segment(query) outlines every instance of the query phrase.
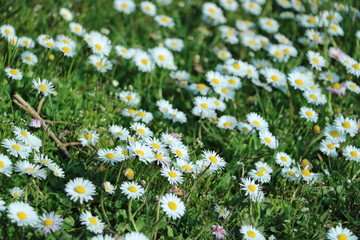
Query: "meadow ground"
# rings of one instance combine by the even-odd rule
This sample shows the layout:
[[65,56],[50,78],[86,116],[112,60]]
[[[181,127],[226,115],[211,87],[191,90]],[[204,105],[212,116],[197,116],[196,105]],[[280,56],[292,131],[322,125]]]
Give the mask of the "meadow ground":
[[0,8],[0,203],[1,239],[274,239],[311,239],[356,240],[360,233],[360,144],[359,135],[360,17],[358,1],[222,0],[209,2],[197,0],[155,0],[151,2],[137,0],[95,1],[30,1],[2,1]]

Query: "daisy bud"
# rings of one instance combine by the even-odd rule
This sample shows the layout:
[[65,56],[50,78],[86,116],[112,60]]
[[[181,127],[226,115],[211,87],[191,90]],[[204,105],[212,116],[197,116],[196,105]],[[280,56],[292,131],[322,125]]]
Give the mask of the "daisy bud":
[[301,165],[304,169],[305,167],[310,165],[310,161],[308,159],[304,159],[301,161]]
[[55,58],[56,57],[52,54],[51,55],[50,53],[49,58],[52,62]]
[[123,175],[130,180],[134,178],[135,173],[134,172],[131,168],[127,168],[123,170]]
[[319,125],[315,125],[313,128],[313,133],[315,134],[319,134],[321,131],[321,129]]
[[146,180],[141,180],[140,183],[143,187],[144,186],[146,185]]

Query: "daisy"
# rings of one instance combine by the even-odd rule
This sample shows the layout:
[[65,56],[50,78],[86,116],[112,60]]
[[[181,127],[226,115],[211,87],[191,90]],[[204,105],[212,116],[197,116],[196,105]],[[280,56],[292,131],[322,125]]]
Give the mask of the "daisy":
[[116,187],[114,187],[111,183],[107,181],[108,182],[104,182],[103,185],[105,192],[106,192],[112,195],[113,194],[114,194]]
[[5,203],[6,205],[5,201],[3,201],[0,197],[0,216],[2,212],[6,210]]
[[104,228],[105,228],[105,224],[96,216],[93,216],[90,211],[86,211],[82,213],[81,212],[80,218],[81,224],[86,226],[87,230],[97,234],[102,233]]
[[181,52],[184,46],[184,43],[182,39],[176,38],[166,38],[164,41],[165,46],[169,49],[173,51],[180,52]]
[[350,60],[348,64],[345,64],[346,69],[348,73],[353,75],[357,77],[360,77],[360,63],[355,60],[351,58],[349,58]]
[[153,151],[158,152],[165,152],[166,150],[166,145],[161,142],[161,141],[156,138],[146,138],[145,141],[148,146],[152,148]]
[[317,70],[321,71],[321,68],[326,66],[326,61],[318,52],[308,51],[307,54],[308,59],[311,65],[311,66]]
[[71,200],[75,201],[79,200],[81,204],[85,201],[86,202],[93,199],[93,197],[92,197],[96,192],[95,185],[91,182],[88,180],[79,177],[72,180],[71,180],[66,184],[65,189],[66,194],[68,197],[69,195]]
[[135,232],[131,232],[124,235],[126,236],[122,239],[125,240],[148,240],[149,238],[145,235],[143,233]]
[[293,162],[293,160],[287,153],[283,152],[280,152],[276,154],[275,158],[275,162],[282,167],[288,168],[289,167],[290,167]]
[[288,79],[289,82],[291,86],[292,86],[296,89],[303,90],[307,89],[310,86],[311,82],[310,77],[307,75],[303,74],[299,72],[293,72],[289,74]]
[[134,182],[123,182],[120,187],[122,193],[126,195],[128,199],[132,198],[134,199],[138,199],[144,195],[145,191],[143,187],[138,184]]
[[114,165],[114,163],[121,162],[125,160],[123,156],[120,152],[118,152],[114,149],[99,149],[97,154],[100,160],[106,162],[104,163],[109,163],[112,165]]
[[38,64],[38,59],[36,55],[30,52],[26,51],[27,52],[23,52],[20,56],[22,62],[28,65],[32,66],[36,64],[37,62]]
[[244,235],[244,239],[247,240],[265,240],[265,237],[255,228],[250,225],[243,225],[240,230],[240,233]]
[[209,169],[215,171],[220,169],[221,170],[225,167],[226,163],[224,159],[223,158],[219,156],[219,154],[214,151],[204,150],[203,150],[201,155],[203,162],[204,160],[207,164],[211,164]]
[[253,1],[252,1],[247,0],[242,2],[242,6],[245,11],[253,15],[257,15],[256,16],[260,14],[262,10],[261,6],[257,3]]
[[146,72],[152,72],[155,68],[155,64],[153,60],[151,58],[148,53],[142,51],[137,53],[134,56],[134,61],[136,66],[138,67],[139,71]]
[[168,193],[163,196],[160,201],[162,210],[164,211],[166,215],[174,220],[180,218],[184,215],[185,211],[185,206],[183,202],[175,195],[171,193]]
[[340,115],[336,117],[334,121],[334,124],[337,130],[341,133],[349,134],[352,138],[353,137],[357,134],[358,130],[358,126],[355,120],[351,119],[347,117],[345,118],[341,115]]
[[182,123],[186,123],[187,121],[187,119],[185,113],[182,112],[176,109],[170,109],[169,116],[168,118],[173,122],[175,122],[173,123],[178,122],[182,124]]
[[141,1],[140,8],[141,6],[141,11],[145,14],[151,16],[155,16],[157,11],[156,6],[156,5],[149,1],[143,1],[142,3]]
[[158,15],[154,17],[155,21],[161,26],[165,27],[172,28],[175,26],[174,20],[171,18],[167,16],[163,15]]
[[305,107],[301,107],[299,112],[300,118],[304,118],[305,119],[308,121],[316,123],[318,119],[318,115],[313,109]]
[[89,61],[98,71],[103,73],[108,71],[112,69],[113,65],[108,59],[102,56],[95,55],[91,55],[89,58]]
[[313,29],[310,29],[306,30],[305,34],[308,39],[312,42],[316,44],[323,44],[324,41],[323,36],[320,32],[316,31]]
[[48,96],[54,93],[54,87],[52,83],[48,80],[44,79],[42,81],[39,77],[37,80],[33,80],[32,82],[33,84],[32,88],[37,89],[38,91],[38,93],[42,93],[44,96]]
[[346,141],[346,134],[344,133],[340,133],[337,129],[335,125],[327,125],[325,128],[324,132],[324,136],[332,142],[335,143],[342,143]]
[[176,138],[171,134],[165,133],[161,133],[161,141],[165,144],[169,146],[169,145],[174,144],[179,144],[182,142],[177,138]]
[[252,127],[260,131],[265,130],[267,130],[269,126],[267,122],[259,115],[256,113],[253,112],[248,114],[247,113],[246,118],[247,120]]
[[5,139],[1,142],[2,144],[2,146],[6,148],[8,153],[11,155],[15,157],[19,157],[18,156],[23,159],[27,158],[30,154],[31,153],[31,149],[28,147],[20,143],[13,139]]
[[[169,166],[172,160],[169,156],[170,155],[166,152],[156,152],[153,157],[159,166],[160,163],[163,166]],[[180,158],[179,160],[181,160]]]
[[225,219],[229,217],[230,216],[230,212],[227,208],[223,207],[221,207],[218,205],[215,206],[215,211],[219,213],[219,217],[218,215],[219,218],[223,218]]
[[91,42],[89,45],[93,53],[101,57],[109,55],[111,50],[111,43],[110,39],[106,36],[100,33],[96,32],[91,32],[90,34]]
[[180,171],[188,173],[193,173],[195,170],[195,165],[191,163],[186,160],[181,159],[177,159],[176,164]]
[[308,183],[311,184],[315,182],[318,178],[318,174],[316,174],[310,171],[308,166],[306,167],[304,168],[306,169],[301,170],[300,174],[303,180]]
[[219,225],[212,225],[211,227],[213,231],[212,235],[213,235],[218,239],[225,239],[226,234],[227,236],[227,231],[224,229],[225,228]]
[[15,126],[13,132],[15,136],[15,138],[23,143],[27,146],[34,150],[39,151],[39,149],[42,145],[42,141],[37,137],[26,130]]
[[95,146],[97,143],[99,138],[99,134],[93,131],[90,131],[85,129],[83,130],[82,131],[80,137],[78,140],[81,142],[82,146],[90,145]]
[[216,4],[209,2],[205,2],[202,6],[203,19],[207,22],[213,25],[223,24],[226,23],[226,19],[224,16],[222,9],[217,6]]
[[263,130],[265,131],[260,131],[259,134],[260,142],[265,145],[272,149],[277,149],[279,145],[279,143],[277,139],[272,135],[272,133],[267,130]]
[[22,72],[18,69],[7,67],[6,66],[5,71],[8,77],[14,80],[20,80],[24,77],[23,76]]
[[56,46],[58,50],[64,54],[64,56],[68,57],[72,57],[75,56],[76,52],[76,45],[73,45],[61,42],[56,42]]
[[279,24],[275,19],[267,18],[264,17],[259,19],[259,25],[261,29],[268,33],[274,33],[278,32],[279,28]]
[[345,160],[351,161],[355,161],[359,163],[360,161],[360,149],[357,148],[351,145],[347,145],[343,150],[343,156],[347,159]]
[[120,45],[116,45],[115,48],[115,52],[116,50],[117,55],[123,57],[124,59],[128,59],[132,58],[135,54],[135,50],[131,48],[125,48],[125,47]]
[[117,125],[113,125],[111,126],[110,126],[109,130],[115,138],[119,138],[117,139],[122,140],[124,141],[127,140],[130,135],[130,132],[125,128]]
[[29,204],[22,202],[12,202],[14,203],[10,203],[7,207],[7,214],[8,218],[10,218],[11,222],[16,223],[18,227],[27,226],[35,226],[37,223],[39,219],[37,214],[33,207],[32,208]]
[[19,38],[18,37],[17,44],[18,46],[23,47],[30,49],[35,47],[35,43],[33,39],[32,39],[28,37],[24,36]]
[[61,8],[59,13],[63,18],[64,20],[68,21],[72,21],[73,17],[73,14],[70,12],[71,11],[65,8]]
[[215,110],[220,111],[224,111],[226,108],[226,104],[221,100],[217,98],[214,97],[210,97],[212,98],[208,98],[210,99],[208,100],[213,102],[213,106]]
[[175,66],[174,62],[174,58],[172,54],[167,48],[161,47],[156,47],[150,50],[150,52],[153,59],[158,66],[161,67],[171,70],[176,70],[177,67]]
[[246,135],[251,135],[256,133],[254,132],[256,132],[254,127],[253,127],[249,124],[247,123],[239,122],[237,126],[237,130],[238,129],[243,133]]
[[147,146],[138,142],[136,142],[130,144],[130,149],[133,155],[138,157],[140,161],[146,163],[146,164],[152,162],[153,160],[153,153],[150,147]]
[[16,162],[14,166],[14,169],[17,173],[18,171],[20,175],[26,174],[31,176],[35,178],[46,179],[46,176],[47,172],[43,169],[41,169],[41,167],[31,163],[29,161],[23,160],[25,161],[20,161]]
[[264,162],[259,161],[255,163],[255,165],[256,169],[270,174],[274,171],[273,170],[268,164]]
[[151,112],[147,112],[143,110],[139,109],[134,117],[133,121],[141,121],[145,123],[149,123],[153,118],[153,114]]
[[271,175],[269,173],[261,171],[262,170],[256,169],[254,169],[249,172],[249,177],[252,179],[261,183],[266,183],[270,181],[271,177]]
[[61,167],[54,163],[51,164],[47,167],[53,172],[54,176],[61,178],[64,178],[65,176],[64,170]]
[[340,145],[336,143],[331,142],[331,140],[327,139],[320,141],[320,151],[324,153],[326,155],[332,157],[337,157],[338,155],[336,151],[336,149],[340,147]]
[[183,182],[183,178],[182,173],[177,170],[173,169],[175,168],[169,168],[171,167],[164,166],[161,170],[161,175],[167,178],[170,184],[174,185],[175,184],[181,184]]
[[172,143],[174,144],[170,144],[170,148],[171,152],[175,155],[176,158],[183,159],[189,159],[188,149],[189,148],[181,143]]
[[115,0],[114,3],[114,8],[118,11],[126,14],[130,14],[135,11],[136,7],[134,1],[130,0]]
[[260,73],[265,76],[266,81],[276,87],[286,86],[286,75],[277,69],[273,68],[266,68],[260,71]]
[[21,188],[17,187],[13,187],[15,188],[10,189],[10,193],[12,197],[16,198],[20,198],[24,192]]
[[342,36],[344,35],[344,31],[339,25],[335,24],[330,24],[330,25],[327,30],[327,33],[328,31],[329,35],[334,36]]
[[43,235],[55,232],[61,230],[62,224],[63,226],[63,221],[64,221],[61,215],[55,215],[55,212],[51,211],[53,212],[51,212],[47,214],[43,214],[43,215],[39,217],[39,222],[36,226],[36,227]]
[[251,178],[242,178],[241,181],[240,186],[242,186],[241,190],[245,190],[245,195],[247,196],[249,195],[250,197],[257,194],[257,192],[261,191],[261,189],[259,185],[254,182],[256,181],[249,179]]
[[6,24],[7,25],[2,25],[0,28],[0,33],[3,38],[8,38],[12,36],[15,36],[16,34],[15,28],[13,26]]
[[360,87],[355,83],[351,81],[346,81],[345,83],[348,90],[357,94],[360,94]]
[[332,240],[356,240],[358,239],[350,230],[346,228],[342,228],[342,226],[340,225],[333,228],[332,228],[328,231],[326,235],[327,239]]
[[13,169],[11,160],[5,155],[1,154],[0,155],[0,173],[1,173],[9,177],[10,177],[11,174]]
[[281,175],[286,178],[293,180],[298,180],[300,177],[300,172],[298,168],[294,168],[284,167],[281,171]]
[[237,10],[238,8],[238,2],[235,0],[220,0],[219,3],[225,10],[233,12]]
[[326,96],[323,94],[322,94],[320,90],[311,91],[307,90],[306,89],[303,93],[303,95],[306,99],[309,104],[319,105],[323,105],[326,104],[327,100]]
[[43,34],[38,36],[37,40],[41,46],[45,47],[43,48],[54,49],[55,47],[55,42],[53,38],[48,35]]
[[134,132],[135,130],[135,134],[136,134],[140,137],[149,137],[153,136],[153,132],[147,127],[144,124],[140,123],[133,123],[130,127]]
[[72,21],[69,25],[70,29],[70,31],[76,35],[81,37],[85,35],[86,31],[81,24],[73,22]]
[[225,116],[221,116],[218,120],[217,125],[219,128],[230,129],[232,130],[233,129],[237,126],[237,122],[236,118],[232,116],[224,115]]

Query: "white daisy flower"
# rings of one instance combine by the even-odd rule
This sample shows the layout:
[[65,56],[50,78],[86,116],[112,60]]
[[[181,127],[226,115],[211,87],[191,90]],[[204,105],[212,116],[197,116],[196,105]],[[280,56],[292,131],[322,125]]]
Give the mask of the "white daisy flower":
[[134,199],[138,199],[144,195],[145,191],[143,187],[138,184],[134,182],[123,182],[120,187],[122,193],[126,195],[128,199],[132,198]]
[[303,95],[306,99],[308,103],[316,105],[323,105],[327,103],[327,99],[325,95],[320,92],[322,91],[318,90],[313,91],[305,90],[303,93]]
[[99,134],[94,131],[90,131],[86,129],[82,130],[80,137],[78,140],[81,142],[82,146],[90,145],[95,146],[97,143],[99,138]]
[[14,27],[10,25],[6,24],[7,25],[2,25],[0,28],[0,33],[3,38],[8,38],[12,36],[16,36],[16,32]]
[[167,178],[170,184],[174,185],[181,184],[183,181],[183,177],[181,172],[172,168],[165,166],[161,169],[161,175]]
[[44,180],[46,179],[47,172],[43,169],[41,169],[41,167],[31,163],[29,161],[23,160],[25,161],[20,161],[16,162],[14,166],[14,169],[17,173],[18,171],[20,175],[26,174],[31,176],[35,178],[38,178]]
[[70,11],[69,9],[65,8],[61,8],[59,13],[63,18],[64,20],[68,21],[72,21],[73,17],[73,15]]
[[13,187],[15,188],[10,189],[10,193],[12,197],[17,198],[21,198],[21,197],[24,192],[21,188],[17,187]]
[[121,162],[125,160],[124,156],[119,152],[118,152],[114,149],[99,149],[97,154],[100,160],[105,162],[106,163],[110,163],[112,166],[115,163]]
[[266,81],[276,87],[286,86],[286,75],[277,69],[273,68],[266,68],[264,69],[263,69],[259,72],[265,77]]
[[277,149],[279,146],[279,142],[272,134],[272,133],[267,130],[263,130],[265,131],[260,131],[259,134],[260,142],[265,145],[272,149]]
[[7,67],[6,66],[5,71],[8,77],[14,80],[20,80],[24,77],[23,76],[22,72],[18,69]]
[[62,42],[56,42],[56,48],[64,54],[64,56],[68,57],[72,57],[75,56],[76,52],[76,45],[73,45]]
[[255,163],[255,166],[257,170],[260,170],[267,173],[271,174],[273,171],[273,170],[270,166],[270,165],[264,162],[259,161]]
[[217,125],[219,128],[230,129],[230,130],[234,129],[237,125],[237,121],[235,117],[226,115],[222,115],[218,120]]
[[140,5],[141,9],[142,12],[147,15],[151,16],[155,16],[157,11],[156,5],[149,1],[142,1]]
[[145,123],[149,123],[153,118],[153,114],[150,112],[149,112],[139,109],[135,115],[133,120],[136,121],[141,121]]
[[178,122],[182,124],[187,122],[187,119],[185,113],[180,111],[177,109],[170,109],[168,117],[173,123]]
[[245,191],[245,195],[247,196],[249,195],[250,197],[256,195],[260,190],[261,192],[261,187],[257,184],[256,184],[254,180],[252,180],[249,178],[242,178],[241,181],[240,186],[242,187],[241,189]]
[[279,28],[279,23],[274,19],[264,17],[259,19],[259,24],[260,28],[266,32],[271,34],[274,33],[278,32]]
[[317,70],[321,71],[322,68],[325,67],[326,63],[326,61],[318,52],[308,51],[307,54],[308,59],[312,67],[316,69]]
[[169,193],[170,194],[166,194],[162,197],[160,201],[162,210],[164,211],[166,215],[174,220],[180,218],[184,215],[185,211],[185,206],[184,204],[175,194]]
[[340,225],[333,228],[332,228],[327,232],[326,236],[328,240],[355,240],[359,239],[349,230],[350,229],[344,228]]
[[32,39],[28,37],[24,36],[19,38],[18,37],[17,44],[18,46],[23,47],[30,49],[35,47],[35,43],[33,39]]
[[260,14],[262,10],[261,6],[257,3],[253,1],[252,1],[247,0],[242,2],[242,6],[245,11],[251,14],[256,16]]
[[324,136],[332,142],[335,143],[342,143],[346,141],[346,134],[344,133],[340,133],[337,129],[335,125],[327,125],[324,130]]
[[203,19],[207,22],[213,25],[217,25],[226,23],[227,20],[226,19],[224,16],[222,9],[215,4],[210,2],[205,2],[202,6]]
[[103,187],[105,191],[106,192],[112,195],[113,194],[114,194],[116,187],[113,187],[115,186],[111,184],[111,183],[107,181],[103,183]]
[[26,51],[27,52],[23,52],[20,56],[22,62],[28,65],[32,66],[38,63],[38,59],[36,55],[30,52]]
[[135,133],[137,135],[140,137],[149,137],[153,136],[153,132],[147,127],[142,123],[133,123],[130,127]]
[[262,170],[257,169],[254,169],[249,172],[249,174],[250,178],[261,183],[266,183],[270,181],[271,177],[271,175],[269,173],[261,171]]
[[203,150],[202,155],[201,155],[203,162],[204,160],[207,164],[211,164],[210,166],[210,170],[212,171],[221,170],[225,167],[226,163],[226,162],[223,158],[219,156],[219,154],[214,151],[207,150]]
[[291,166],[293,162],[293,159],[286,153],[284,152],[280,152],[276,154],[275,158],[275,162],[282,167],[287,168]]
[[269,125],[261,116],[256,113],[253,112],[248,114],[247,113],[246,118],[247,120],[252,127],[260,131],[268,129]]
[[356,121],[347,117],[345,118],[341,115],[340,115],[336,117],[334,121],[334,124],[337,130],[341,133],[349,134],[352,138],[353,137],[358,133],[358,125]]
[[300,176],[300,172],[298,168],[294,168],[284,167],[281,171],[282,176],[288,179],[295,181],[295,180],[299,180],[301,175]]
[[109,130],[115,138],[119,138],[117,139],[125,141],[129,138],[130,135],[130,132],[125,128],[117,125],[114,125],[110,126]]
[[0,173],[5,175],[9,177],[10,177],[11,174],[13,169],[11,160],[5,155],[1,154],[0,155]]
[[360,149],[357,148],[351,145],[347,145],[343,150],[343,156],[347,159],[345,160],[351,161],[355,161],[359,163],[360,161]]
[[195,169],[195,165],[187,160],[181,159],[177,159],[176,164],[176,165],[180,171],[187,173],[194,173]]
[[357,94],[360,94],[360,87],[355,83],[351,81],[346,81],[345,83],[348,90]]
[[18,156],[23,159],[27,158],[30,154],[31,153],[31,149],[27,146],[23,145],[24,144],[19,143],[13,139],[4,139],[1,143],[3,147],[5,147],[6,148],[8,153],[13,156],[15,157],[19,157]]
[[164,41],[165,46],[169,49],[173,51],[180,52],[181,52],[184,46],[184,41],[182,39],[176,38],[166,38]]
[[247,240],[265,240],[265,237],[255,228],[250,225],[243,225],[240,230],[240,233],[244,235],[244,239]]
[[87,33],[85,37],[89,37],[91,38],[91,42],[89,43],[88,44],[91,49],[93,53],[101,57],[109,55],[112,47],[110,39],[106,36],[98,32],[96,32],[94,31],[89,34],[91,36],[86,36],[88,35]]
[[154,48],[153,48],[149,51],[153,59],[158,66],[167,69],[172,70],[176,70],[177,68],[175,65],[174,61],[174,57],[172,53],[166,48],[162,47],[156,47]]
[[124,235],[126,236],[122,239],[125,240],[149,240],[149,238],[145,235],[143,233],[135,232],[131,232]]
[[61,230],[62,224],[63,226],[63,221],[64,221],[61,215],[55,215],[55,212],[51,211],[53,212],[51,212],[47,214],[43,214],[43,215],[39,217],[40,222],[36,225],[36,229],[45,235],[51,233]]
[[80,218],[81,224],[86,226],[87,230],[97,234],[102,233],[105,227],[105,225],[97,216],[93,216],[91,212],[87,211],[81,213]]
[[152,72],[155,68],[155,64],[153,60],[151,58],[148,53],[142,51],[140,52],[135,53],[134,58],[134,62],[137,67],[138,67],[139,71],[146,72]]
[[307,120],[308,121],[316,123],[318,119],[318,115],[312,108],[302,107],[301,107],[299,112],[300,118],[303,118]]
[[296,89],[302,90],[306,90],[311,84],[311,80],[309,76],[301,73],[299,72],[293,72],[288,75],[288,80],[291,86],[292,86]]
[[337,157],[338,155],[336,151],[340,146],[339,144],[331,142],[331,140],[327,139],[320,141],[320,151],[324,153],[326,155],[332,157]]
[[115,238],[110,235],[106,234],[107,235],[97,235],[91,238],[91,240],[115,240]]
[[215,211],[219,213],[219,217],[218,215],[219,218],[223,218],[225,219],[229,217],[230,216],[230,212],[227,208],[223,207],[221,207],[218,205],[215,206]]
[[137,156],[141,162],[147,163],[146,164],[151,162],[154,161],[153,157],[153,153],[150,147],[147,146],[138,142],[134,142],[129,145],[132,155]]
[[108,71],[112,69],[113,65],[108,59],[102,56],[95,55],[91,55],[89,58],[89,61],[98,71],[103,73]]
[[71,200],[75,201],[79,200],[81,204],[88,201],[93,199],[93,197],[92,197],[96,192],[95,185],[91,182],[88,180],[79,177],[72,180],[71,180],[66,184],[65,189],[66,194],[68,197],[69,195]]
[[53,172],[54,176],[61,178],[64,178],[65,176],[64,170],[61,167],[54,163],[51,164],[47,167]]
[[38,90],[38,93],[42,93],[44,96],[48,96],[54,93],[54,87],[51,81],[45,79],[41,80],[39,77],[37,80],[33,80],[32,82],[33,84],[32,88]]
[[70,29],[70,31],[76,35],[81,37],[85,35],[86,31],[81,24],[73,22],[72,21],[69,25]]
[[34,226],[38,223],[39,219],[37,214],[33,207],[32,208],[29,204],[22,202],[12,202],[14,203],[10,203],[7,207],[7,215],[11,222],[16,223],[18,227],[29,226]]
[[117,45],[115,46],[115,50],[117,54],[117,55],[123,57],[124,59],[128,59],[132,58],[135,54],[135,50],[131,48],[125,48],[125,47],[121,45]]
[[255,128],[251,126],[251,125],[247,123],[239,122],[237,126],[237,130],[238,129],[243,133],[247,135],[252,134],[254,134],[256,132]]
[[161,26],[165,27],[172,28],[175,26],[175,23],[173,19],[167,16],[163,15],[158,15],[154,17],[155,21]]
[[219,3],[225,10],[233,12],[237,10],[238,8],[238,2],[235,0],[220,0]]
[[118,11],[126,14],[130,14],[134,12],[136,10],[136,6],[133,0],[115,0],[114,3],[114,8]]

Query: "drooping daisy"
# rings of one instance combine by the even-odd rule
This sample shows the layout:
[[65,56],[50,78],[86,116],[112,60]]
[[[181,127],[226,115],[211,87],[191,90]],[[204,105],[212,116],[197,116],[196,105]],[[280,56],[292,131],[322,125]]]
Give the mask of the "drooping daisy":
[[33,80],[32,82],[33,84],[32,88],[38,90],[38,93],[42,93],[44,96],[48,96],[54,93],[54,87],[52,83],[48,80],[44,79],[42,81],[39,77],[37,80]]
[[5,71],[8,77],[14,80],[20,80],[24,77],[23,76],[22,72],[18,69],[7,67],[6,66]]
[[16,223],[18,227],[27,226],[35,226],[37,223],[39,219],[37,214],[33,207],[32,208],[29,204],[22,202],[13,202],[8,205],[7,210],[7,215],[11,222]]
[[127,233],[123,239],[124,240],[149,240],[149,238],[145,235],[143,233],[135,232],[129,232],[131,233]]
[[343,150],[343,156],[347,159],[345,160],[351,161],[355,161],[359,163],[360,161],[360,149],[357,148],[351,145],[347,145]]
[[304,118],[305,119],[308,121],[316,123],[318,119],[318,115],[313,109],[305,107],[301,107],[299,112],[300,118]]
[[341,115],[340,115],[336,117],[334,121],[334,124],[337,130],[341,133],[346,133],[353,137],[358,133],[358,126],[355,120],[351,119],[348,117],[345,118]]
[[54,163],[51,164],[47,167],[51,170],[55,177],[64,178],[65,176],[64,170],[61,167]]
[[161,26],[165,27],[172,28],[175,26],[175,23],[173,19],[167,16],[163,15],[158,15],[154,17],[155,21]]
[[256,133],[255,128],[253,128],[250,124],[241,122],[239,122],[237,126],[237,130],[238,129],[243,133],[247,135],[252,134]]
[[81,224],[86,226],[87,229],[92,232],[97,234],[102,233],[104,228],[105,228],[105,224],[96,216],[93,216],[91,212],[87,211],[81,213],[80,218]]
[[175,195],[171,193],[167,193],[169,194],[165,194],[161,199],[161,207],[163,211],[164,211],[166,215],[174,220],[180,218],[184,215],[185,211],[185,206],[183,202]]
[[22,62],[26,64],[31,66],[35,65],[38,61],[38,59],[36,55],[30,52],[26,51],[27,52],[23,52],[20,57]]
[[349,230],[350,229],[344,228],[340,225],[333,228],[332,228],[327,232],[326,236],[328,240],[355,240],[359,239]]
[[20,143],[19,143],[13,139],[4,139],[1,143],[2,146],[6,148],[8,153],[13,156],[15,157],[19,157],[18,156],[23,159],[27,158],[31,152],[31,149],[28,147]]
[[41,233],[45,235],[46,234],[52,233],[60,230],[63,224],[63,220],[64,221],[61,215],[55,215],[55,212],[51,211],[53,212],[51,212],[47,214],[43,214],[43,215],[39,217],[39,222],[36,226],[36,227]]
[[17,198],[21,198],[22,195],[24,191],[20,188],[19,187],[15,187],[11,189],[10,188],[10,193],[12,197]]
[[11,160],[5,155],[1,154],[0,155],[0,173],[1,173],[9,177],[11,174],[13,169]]
[[247,240],[265,240],[265,238],[257,229],[250,225],[243,225],[240,230],[240,233],[244,235],[244,239]]
[[326,65],[326,61],[318,52],[308,51],[307,54],[308,59],[312,67],[316,69],[321,71],[322,68]]
[[141,121],[145,123],[149,123],[153,118],[153,114],[150,112],[145,111],[141,109],[139,109],[134,117],[133,121]]
[[133,0],[115,0],[114,3],[114,8],[118,11],[126,14],[130,14],[135,11],[136,7],[136,6]]
[[167,178],[170,184],[181,184],[183,181],[183,177],[181,172],[172,168],[165,166],[164,166],[161,171],[161,175]]
[[79,140],[81,142],[82,146],[90,145],[95,146],[97,143],[99,138],[99,134],[94,131],[90,131],[85,129],[83,130],[82,131]]
[[269,125],[261,116],[256,113],[253,112],[246,115],[246,118],[250,125],[260,131],[268,129]]
[[21,175],[26,174],[31,176],[35,178],[46,179],[46,176],[47,172],[39,166],[29,162],[30,161],[23,160],[25,161],[20,161],[16,162],[13,169]]
[[134,182],[123,182],[120,187],[122,193],[126,195],[128,199],[133,198],[133,199],[137,199],[143,196],[145,192],[144,188],[138,184]]
[[72,180],[71,180],[66,184],[65,189],[66,195],[70,196],[71,200],[75,201],[79,200],[81,204],[85,201],[86,202],[93,199],[93,197],[92,197],[96,192],[95,185],[91,182],[88,180],[79,177]]
[[70,11],[69,9],[65,8],[61,8],[59,13],[63,18],[64,20],[68,21],[72,21],[73,17],[73,15]]

